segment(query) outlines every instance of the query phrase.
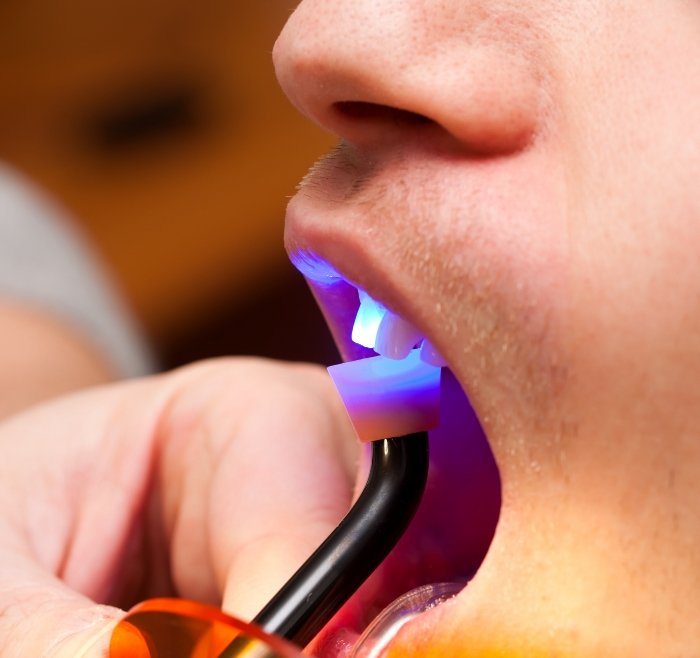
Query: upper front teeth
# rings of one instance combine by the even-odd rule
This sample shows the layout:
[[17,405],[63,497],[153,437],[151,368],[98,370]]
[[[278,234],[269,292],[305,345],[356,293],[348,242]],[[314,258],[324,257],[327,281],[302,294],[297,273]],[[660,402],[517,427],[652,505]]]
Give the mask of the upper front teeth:
[[360,304],[352,331],[352,340],[356,343],[368,348],[374,349],[377,353],[388,358],[400,360],[406,358],[412,349],[422,341],[421,351],[420,355],[422,360],[429,364],[441,367],[447,364],[430,342],[409,322],[388,310],[363,291],[358,290]]
[[360,302],[353,328],[351,337],[354,342],[365,347],[373,349],[374,348],[379,327],[387,311],[384,307],[374,300],[364,291],[358,290]]
[[421,333],[411,324],[396,314],[387,311],[379,324],[374,346],[374,350],[379,354],[388,358],[399,360],[405,358],[423,337]]
[[424,339],[423,344],[422,342],[420,357],[423,362],[439,367],[443,367],[447,365],[446,361],[433,345],[428,339]]

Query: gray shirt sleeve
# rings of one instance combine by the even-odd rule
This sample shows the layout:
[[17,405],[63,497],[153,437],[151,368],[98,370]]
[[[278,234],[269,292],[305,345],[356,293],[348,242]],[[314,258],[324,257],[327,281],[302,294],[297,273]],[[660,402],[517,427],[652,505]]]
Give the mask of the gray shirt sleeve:
[[58,315],[71,324],[98,348],[122,376],[129,377],[146,374],[154,369],[154,361],[130,314],[115,290],[101,264],[75,225],[70,222],[64,213],[17,173],[0,164],[0,298],[41,308]]

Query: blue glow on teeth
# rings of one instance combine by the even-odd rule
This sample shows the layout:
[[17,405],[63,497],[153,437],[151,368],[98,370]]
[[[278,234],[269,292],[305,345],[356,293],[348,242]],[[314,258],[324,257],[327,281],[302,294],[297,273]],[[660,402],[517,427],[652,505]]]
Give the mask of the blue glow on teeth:
[[353,342],[367,348],[374,349],[379,328],[382,321],[387,311],[382,305],[375,301],[363,291],[358,290],[360,301],[360,306],[353,327],[351,337]]

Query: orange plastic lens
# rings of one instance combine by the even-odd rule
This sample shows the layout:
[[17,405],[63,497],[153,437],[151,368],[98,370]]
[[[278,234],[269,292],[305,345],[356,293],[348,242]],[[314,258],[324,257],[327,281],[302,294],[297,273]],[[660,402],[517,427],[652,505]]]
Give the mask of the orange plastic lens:
[[[228,616],[217,608],[185,600],[162,598],[149,600],[135,606],[118,624],[113,633],[110,644],[110,658],[235,658],[302,658],[297,649],[280,638],[269,636],[256,627]],[[235,648],[229,647],[235,639]]]

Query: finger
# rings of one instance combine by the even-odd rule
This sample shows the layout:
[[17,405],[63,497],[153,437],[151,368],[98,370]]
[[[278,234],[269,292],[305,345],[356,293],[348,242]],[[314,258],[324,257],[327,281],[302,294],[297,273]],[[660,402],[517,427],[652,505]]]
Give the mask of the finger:
[[102,658],[106,656],[110,637],[117,620],[123,616],[123,612],[115,608],[96,604],[73,591],[31,559],[5,549],[0,556],[0,591],[2,595],[0,606],[0,657],[5,658],[25,658],[29,656],[41,656],[45,658]]
[[[350,505],[356,469],[357,441],[329,378],[323,369],[306,366],[282,366],[269,362],[238,362],[235,371],[208,372],[202,379],[202,387],[189,387],[168,410],[167,421],[162,427],[168,484],[178,483],[170,492],[168,524],[172,529],[173,577],[179,589],[204,601],[222,597],[225,610],[245,620],[253,616],[338,523]],[[230,393],[235,381],[248,383],[235,402]],[[211,565],[210,573],[202,566]]]
[[0,489],[0,658],[35,656],[104,658],[112,627],[123,614],[119,609],[94,603],[94,599],[106,600],[115,589],[125,547],[129,545],[134,521],[140,517],[152,463],[154,427],[159,411],[158,388],[153,381],[112,387],[73,396],[30,410],[0,424],[0,481],[4,484]]

